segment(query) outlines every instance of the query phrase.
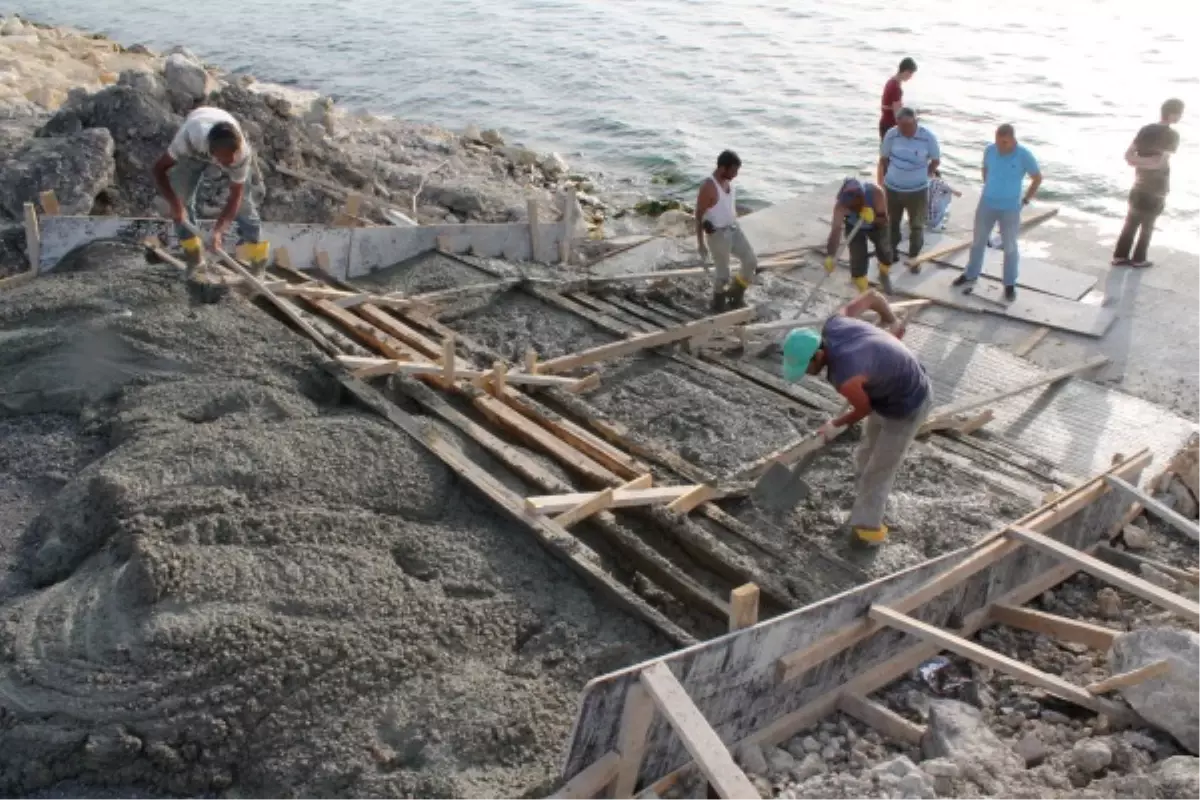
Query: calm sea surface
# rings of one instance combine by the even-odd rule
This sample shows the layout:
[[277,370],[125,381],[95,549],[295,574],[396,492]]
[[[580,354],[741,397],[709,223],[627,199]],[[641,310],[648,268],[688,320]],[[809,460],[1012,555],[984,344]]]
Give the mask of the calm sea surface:
[[455,127],[476,123],[540,150],[557,150],[574,164],[602,171],[609,180],[648,185],[654,175],[670,175],[687,186],[710,170],[717,151],[730,146],[743,156],[742,198],[771,203],[864,166],[875,158],[879,99],[884,82],[905,54],[921,65],[905,96],[943,143],[943,170],[960,183],[977,181],[981,150],[999,122],[1010,121],[1042,163],[1046,198],[1099,221],[1110,232],[1118,228],[1131,175],[1121,156],[1139,125],[1156,120],[1161,101],[1175,95],[1189,104],[1160,241],[1198,252],[1200,107],[1196,33],[1178,13],[1186,5],[1168,0],[1074,0],[1054,5],[1043,0],[846,2],[838,0],[374,0],[211,0],[169,3],[158,0],[10,0],[6,9],[34,19],[101,31],[127,44],[187,45],[208,61],[262,79],[320,90],[348,106]]

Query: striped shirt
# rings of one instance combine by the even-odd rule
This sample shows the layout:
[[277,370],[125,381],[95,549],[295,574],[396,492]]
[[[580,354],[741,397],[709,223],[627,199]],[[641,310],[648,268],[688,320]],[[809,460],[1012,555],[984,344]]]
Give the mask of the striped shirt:
[[940,159],[940,150],[936,137],[927,129],[920,125],[912,137],[903,136],[898,127],[890,129],[884,137],[881,144],[880,155],[889,160],[887,171],[884,177],[884,184],[887,189],[903,192],[910,192],[927,189],[929,182],[929,164],[932,159]]

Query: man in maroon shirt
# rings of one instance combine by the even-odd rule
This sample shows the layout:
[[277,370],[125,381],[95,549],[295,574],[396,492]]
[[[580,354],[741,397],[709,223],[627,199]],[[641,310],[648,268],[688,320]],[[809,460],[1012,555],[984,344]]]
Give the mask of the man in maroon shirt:
[[916,62],[910,57],[905,57],[900,63],[897,73],[886,82],[883,92],[881,106],[881,116],[879,124],[879,133],[881,140],[889,129],[896,125],[896,114],[903,106],[903,91],[902,84],[912,78],[917,69]]

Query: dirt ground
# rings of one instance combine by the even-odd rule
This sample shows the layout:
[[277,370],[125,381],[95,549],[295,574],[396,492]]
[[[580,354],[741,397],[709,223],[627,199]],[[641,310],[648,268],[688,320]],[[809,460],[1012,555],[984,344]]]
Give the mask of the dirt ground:
[[5,565],[0,616],[0,791],[11,796],[64,785],[189,794],[417,796],[512,796],[550,786],[578,691],[589,677],[666,651],[668,644],[594,597],[526,535],[461,486],[438,461],[380,418],[339,405],[336,387],[319,368],[317,351],[238,298],[197,306],[169,266],[148,266],[133,248],[100,244],[85,249],[66,270],[0,297],[0,414],[0,553]]

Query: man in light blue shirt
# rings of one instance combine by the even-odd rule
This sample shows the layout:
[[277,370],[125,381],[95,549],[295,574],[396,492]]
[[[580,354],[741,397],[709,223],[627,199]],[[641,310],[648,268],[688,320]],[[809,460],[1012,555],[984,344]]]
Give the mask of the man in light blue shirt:
[[915,112],[905,107],[896,114],[897,124],[885,134],[881,144],[878,177],[887,194],[887,212],[890,222],[890,241],[895,249],[893,261],[898,260],[902,216],[907,212],[909,223],[909,258],[915,258],[922,249],[928,209],[928,189],[930,177],[940,166],[940,149],[936,138],[929,130],[918,124]]
[[[970,293],[981,273],[988,240],[994,227],[999,224],[1004,253],[1003,276],[1005,299],[1010,302],[1015,300],[1019,261],[1018,239],[1020,224],[1021,209],[1035,197],[1042,180],[1039,166],[1033,154],[1026,148],[1018,144],[1013,126],[1005,123],[997,128],[995,142],[985,149],[982,166],[984,185],[982,196],[976,211],[972,246],[965,272],[953,281],[953,285],[963,287],[964,293]],[[1031,178],[1028,188],[1022,193],[1024,179],[1027,175]]]

